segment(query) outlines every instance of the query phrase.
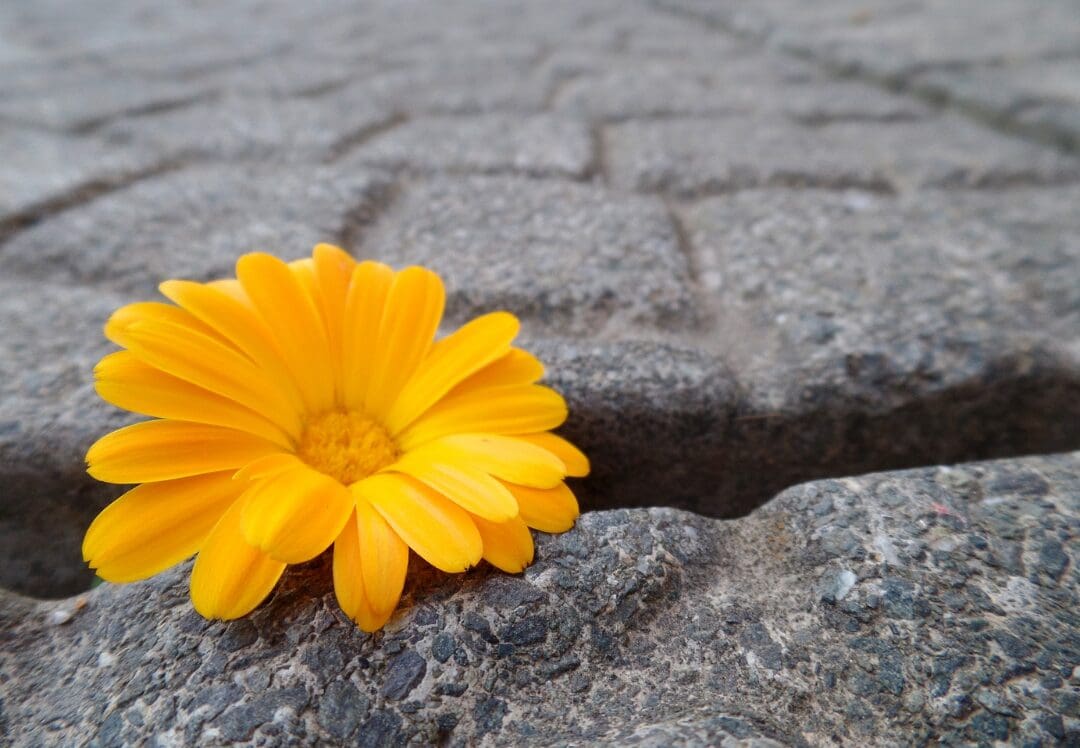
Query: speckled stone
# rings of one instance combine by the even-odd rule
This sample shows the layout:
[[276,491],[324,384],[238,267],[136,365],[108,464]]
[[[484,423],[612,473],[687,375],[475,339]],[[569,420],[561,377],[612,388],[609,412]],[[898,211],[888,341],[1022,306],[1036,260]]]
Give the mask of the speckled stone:
[[293,260],[321,241],[335,240],[350,226],[365,221],[382,201],[390,184],[385,175],[370,171],[343,171],[321,166],[228,165],[198,165],[149,178],[57,215],[54,219],[21,231],[0,247],[0,271],[7,277],[68,283],[82,283],[147,296],[155,294],[157,283],[166,278],[212,279],[232,275],[235,258],[246,251],[265,251]]
[[[42,603],[0,592],[0,638],[20,646],[1,648],[7,738],[15,745],[88,739],[95,744],[152,740],[218,745],[241,740],[310,744],[348,740],[373,745],[444,741],[451,745],[586,742],[615,745],[712,744],[730,740],[757,747],[844,742],[889,743],[1069,740],[1078,727],[1069,680],[1079,656],[1077,538],[1080,521],[1080,452],[1067,455],[927,469],[810,483],[789,490],[744,519],[723,522],[670,509],[621,510],[586,514],[570,534],[539,537],[537,562],[519,577],[481,570],[448,577],[415,562],[399,614],[375,637],[362,634],[335,608],[327,558],[290,570],[269,602],[245,619],[230,623],[206,623],[189,608],[185,579],[189,566],[131,586],[103,586],[77,599]],[[819,594],[823,578],[847,575],[847,592],[837,599]],[[1004,568],[996,555],[1009,543],[1017,547],[1018,567]],[[1044,574],[1038,560],[1049,541],[1061,547]]]
[[420,263],[441,273],[449,288],[448,315],[457,322],[481,312],[502,307],[524,317],[529,331],[593,336],[650,326],[686,328],[695,321],[695,305],[686,258],[680,249],[677,231],[663,202],[645,197],[623,195],[588,185],[513,177],[436,178],[407,188],[388,216],[364,236],[363,253],[395,264]]
[[1080,162],[1039,146],[1016,141],[957,118],[947,117],[905,122],[832,122],[813,129],[772,117],[732,115],[727,117],[631,122],[614,125],[606,131],[612,182],[621,187],[646,191],[669,191],[685,198],[767,186],[854,188],[892,192],[924,187],[989,187],[997,185],[1052,184],[1080,179]]
[[415,119],[370,140],[347,157],[343,164],[357,163],[416,172],[459,172],[484,174],[509,173],[537,176],[585,177],[594,163],[592,139],[587,124],[579,120],[542,115],[526,117],[493,114],[480,116],[435,117]]

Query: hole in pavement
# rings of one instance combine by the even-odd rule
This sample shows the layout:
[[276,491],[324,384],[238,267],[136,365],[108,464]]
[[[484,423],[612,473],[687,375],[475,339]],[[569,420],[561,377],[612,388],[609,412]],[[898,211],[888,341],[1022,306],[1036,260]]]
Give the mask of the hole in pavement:
[[[762,409],[746,396],[724,396],[703,387],[674,402],[649,402],[625,390],[614,396],[584,391],[570,392],[571,418],[561,431],[582,446],[593,460],[593,475],[574,484],[584,510],[667,505],[722,519],[743,516],[791,485],[815,479],[929,465],[1080,449],[1080,372],[1044,359],[1033,365],[1008,357],[990,363],[980,381],[954,386],[889,409],[830,389],[819,392],[799,412],[777,413]],[[0,506],[0,586],[32,597],[64,597],[87,590],[93,577],[80,558],[81,535],[99,509],[120,493],[119,487],[95,483],[78,465],[52,475],[17,473],[3,475],[4,499]]]

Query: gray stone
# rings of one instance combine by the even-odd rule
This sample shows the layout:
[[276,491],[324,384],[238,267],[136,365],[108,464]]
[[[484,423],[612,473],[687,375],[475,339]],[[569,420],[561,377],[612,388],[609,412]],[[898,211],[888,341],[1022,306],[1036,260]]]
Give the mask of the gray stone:
[[317,160],[329,158],[352,141],[394,121],[390,112],[360,102],[336,99],[333,95],[318,99],[277,99],[253,96],[230,96],[156,114],[118,120],[102,129],[101,136],[110,143],[124,145],[133,144],[160,157],[173,161],[197,159],[258,159],[262,161]]
[[889,121],[919,118],[928,115],[928,107],[916,101],[884,92],[864,83],[832,80],[820,75],[812,66],[793,60],[740,50],[740,55],[725,59],[723,50],[711,56],[707,62],[694,61],[688,64],[684,58],[652,60],[636,65],[620,65],[617,59],[598,71],[587,66],[558,89],[554,102],[558,109],[610,122],[649,118],[743,114],[785,115],[813,125],[834,121],[853,120]]
[[680,249],[676,231],[663,204],[653,199],[615,194],[599,188],[556,181],[503,177],[433,180],[408,189],[388,217],[367,234],[355,251],[396,264],[418,263],[437,270],[448,284],[448,315],[454,322],[501,307],[524,317],[527,331],[596,335],[644,325],[685,326],[695,318],[687,261]]
[[87,131],[116,117],[162,110],[184,105],[197,99],[204,92],[200,87],[187,82],[150,80],[140,76],[101,72],[95,72],[80,80],[72,80],[61,86],[54,81],[52,86],[0,97],[0,116],[24,124],[74,132]]
[[319,241],[335,241],[350,227],[371,217],[383,199],[390,182],[376,172],[309,166],[195,166],[140,182],[58,215],[55,219],[20,232],[0,248],[0,272],[22,278],[85,283],[151,296],[160,280],[177,277],[204,280],[232,275],[235,258],[247,251],[268,251],[290,260],[307,253]]
[[[192,724],[189,742],[217,743],[266,737],[299,742],[353,739],[379,746],[407,739],[515,742],[540,734],[547,741],[654,744],[683,739],[700,744],[728,738],[758,745],[828,742],[838,736],[876,743],[898,738],[908,743],[954,733],[976,741],[1021,733],[1051,741],[1065,728],[1052,719],[1026,720],[1052,704],[1067,707],[1068,683],[1052,676],[1076,661],[1077,572],[1073,567],[1020,602],[1010,596],[1016,578],[987,563],[983,553],[963,540],[972,531],[996,544],[1000,519],[1029,528],[1021,541],[1027,553],[1038,553],[1037,535],[1071,534],[1080,516],[1080,453],[815,482],[791,489],[744,519],[721,522],[666,508],[587,513],[569,535],[539,537],[536,563],[518,579],[487,570],[448,577],[414,563],[401,609],[378,636],[363,635],[335,609],[327,558],[290,570],[270,601],[245,620],[259,631],[261,646],[216,662],[215,645],[233,624],[209,623],[191,631],[184,566],[144,583],[99,587],[62,627],[45,620],[68,603],[34,601],[1,592],[0,633],[21,646],[0,649],[0,664],[8,675],[6,710],[11,742],[28,745],[47,723],[58,741],[96,733],[100,740],[162,740],[176,724]],[[464,664],[432,665],[437,636],[470,637],[462,622],[471,612],[509,631],[526,631],[531,620],[580,621],[568,638],[524,636],[512,648],[473,649]],[[839,562],[859,578],[843,602],[819,599],[814,583],[830,563],[819,552],[821,521],[850,530],[857,543]],[[948,609],[942,595],[976,593],[1013,607],[1009,616],[985,620],[974,604],[967,613]],[[1048,488],[1040,500],[1013,493],[985,499],[1016,474],[1038,475]],[[152,665],[157,681],[125,667],[86,666],[105,652]],[[504,586],[513,579],[518,603],[492,607],[488,587]],[[706,644],[693,633],[692,622],[711,616],[719,627]],[[436,625],[418,628],[416,618],[434,600],[441,611]],[[879,556],[883,536],[898,552],[885,575]],[[912,550],[925,543],[953,549],[938,556],[913,556]],[[421,680],[407,701],[394,684]],[[191,695],[218,693],[213,710]],[[264,672],[274,673],[270,688],[255,685]],[[571,667],[569,679],[544,675]],[[430,686],[441,698],[415,697]],[[586,703],[577,695],[584,683],[591,694]],[[789,707],[799,715],[796,728],[787,716]]]
[[0,154],[4,167],[0,172],[0,241],[22,224],[32,222],[44,211],[79,202],[160,167],[160,161],[150,153],[128,147],[105,144],[93,139],[66,136],[28,129],[0,127]]
[[579,178],[586,176],[594,161],[591,137],[586,123],[544,115],[525,117],[506,115],[421,118],[406,123],[367,142],[344,162],[388,167],[416,172],[442,171],[486,173],[518,173],[536,176],[564,176]]
[[606,129],[611,178],[616,185],[629,189],[670,192],[687,197],[767,186],[858,188],[880,191],[898,191],[924,187],[985,187],[1022,184],[1053,184],[1080,178],[1080,163],[1046,148],[1011,139],[955,118],[880,123],[840,122],[809,128],[770,117],[733,115],[729,117],[652,122],[635,120]]

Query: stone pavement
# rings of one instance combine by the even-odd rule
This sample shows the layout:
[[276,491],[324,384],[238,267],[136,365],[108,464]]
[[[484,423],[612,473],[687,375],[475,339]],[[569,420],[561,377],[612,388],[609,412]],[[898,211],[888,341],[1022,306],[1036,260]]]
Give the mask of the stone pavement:
[[[1073,0],[1017,0],[637,1],[146,4],[117,0],[49,2],[0,5],[0,662],[0,744],[488,744],[554,743],[782,745],[954,743],[1080,744],[1080,288],[1080,6]],[[587,512],[570,534],[539,538],[537,563],[520,578],[480,570],[457,578],[415,568],[400,611],[382,634],[364,636],[336,610],[322,559],[287,576],[272,599],[247,620],[207,624],[188,604],[184,567],[138,585],[93,589],[78,550],[84,528],[117,492],[86,477],[82,455],[93,438],[131,418],[96,401],[90,369],[109,348],[99,329],[115,306],[152,295],[161,278],[220,276],[241,252],[260,249],[293,259],[321,240],[338,243],[358,256],[433,266],[448,282],[448,325],[492,308],[512,309],[572,408],[565,432],[593,457],[594,475],[577,486]]]

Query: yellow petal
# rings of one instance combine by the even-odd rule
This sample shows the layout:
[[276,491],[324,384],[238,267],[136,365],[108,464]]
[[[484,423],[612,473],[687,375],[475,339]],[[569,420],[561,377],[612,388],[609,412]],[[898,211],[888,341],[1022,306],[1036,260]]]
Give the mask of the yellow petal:
[[373,355],[371,378],[365,398],[364,410],[378,420],[384,420],[398,393],[428,352],[442,315],[445,299],[445,293],[441,279],[430,270],[414,266],[395,274],[387,296]]
[[102,437],[87,452],[88,473],[100,481],[123,484],[162,481],[225,470],[235,470],[258,457],[280,451],[277,445],[247,433],[221,427],[173,420],[153,420],[121,428]]
[[94,370],[96,391],[106,401],[120,408],[155,417],[196,422],[221,426],[251,433],[286,448],[291,448],[292,440],[281,428],[238,403],[168,374],[140,361],[128,351],[119,351],[103,357]]
[[431,440],[454,433],[482,433],[509,434],[532,433],[553,428],[561,424],[567,416],[567,407],[562,397],[551,389],[537,385],[481,388],[444,398],[398,436],[397,441],[403,451],[409,451]]
[[230,506],[207,537],[193,567],[190,584],[192,602],[197,612],[206,618],[233,619],[247,614],[263,601],[273,589],[285,567],[284,563],[274,560],[245,541],[240,527],[245,501],[243,496]]
[[333,557],[333,575],[335,595],[342,610],[364,631],[373,632],[382,627],[389,618],[393,609],[387,612],[377,613],[372,607],[364,586],[359,535],[354,513],[346,523],[334,544]]
[[513,385],[523,385],[536,383],[544,374],[544,366],[535,356],[521,349],[512,348],[510,351],[470,376],[454,387],[447,395],[452,396],[475,390]]
[[228,507],[240,495],[242,487],[233,482],[228,471],[141,485],[129,491],[107,506],[95,519],[87,531],[82,548],[84,558],[102,579],[118,583],[144,579],[176,564],[195,553]]
[[203,284],[187,281],[171,280],[160,284],[159,288],[164,295],[200,320],[250,358],[268,380],[287,397],[294,410],[299,411],[303,406],[298,387],[284,362],[283,355],[267,325],[258,314],[238,281],[232,280]]
[[118,334],[118,341],[140,360],[167,373],[239,403],[269,419],[291,435],[298,436],[301,431],[301,421],[295,407],[282,392],[250,359],[233,348],[192,330],[164,321],[145,321],[131,324]]
[[558,533],[569,530],[580,513],[577,500],[569,488],[564,483],[551,489],[538,489],[506,483],[506,486],[516,498],[521,518],[528,526],[543,532]]
[[522,519],[516,517],[501,523],[495,523],[475,515],[473,519],[481,536],[483,544],[483,558],[498,569],[510,573],[519,573],[534,560],[534,546],[532,537],[526,524]]
[[185,310],[172,305],[160,302],[136,302],[122,307],[113,312],[106,324],[104,330],[105,337],[118,345],[125,345],[117,338],[127,327],[138,322],[155,321],[162,321],[185,327],[218,340],[218,342],[225,342],[215,331]]
[[394,272],[386,265],[371,261],[366,261],[358,264],[353,270],[346,298],[345,315],[343,330],[343,362],[345,403],[349,409],[359,409],[363,407],[372,377],[374,356],[379,332],[388,294],[394,278]]
[[566,468],[560,459],[551,452],[528,442],[514,437],[491,434],[455,434],[431,441],[409,453],[408,458],[449,465],[463,465],[492,475],[506,481],[539,488],[551,488],[560,483],[566,474]]
[[287,563],[302,563],[320,554],[334,542],[353,509],[353,498],[347,489],[335,480],[305,466],[301,466],[272,474],[256,482],[248,491],[242,524],[245,540],[274,559]]
[[334,381],[329,345],[319,312],[310,296],[286,263],[270,255],[262,253],[251,253],[241,257],[236,265],[237,276],[264,321],[271,330],[283,354],[286,365],[300,386],[300,393],[309,411],[317,413],[332,409],[334,405]]
[[279,452],[258,458],[248,463],[232,475],[233,481],[244,482],[269,477],[275,474],[300,467],[304,464],[295,454],[287,452]]
[[520,324],[514,316],[505,312],[494,312],[474,319],[450,335],[435,344],[397,396],[383,423],[391,434],[395,434],[414,420],[465,378],[507,353],[511,342],[520,329]]
[[344,374],[343,365],[343,337],[346,301],[351,277],[356,264],[352,257],[339,248],[326,244],[320,244],[315,247],[313,252],[317,289],[317,296],[326,326],[332,357],[335,367],[335,383],[339,397],[344,398],[343,385]]
[[368,501],[358,500],[356,504],[356,518],[359,535],[361,568],[367,598],[372,609],[378,614],[389,615],[397,605],[403,589],[408,565],[408,547]]
[[475,525],[465,511],[426,485],[401,474],[379,473],[352,485],[358,504],[361,499],[367,499],[404,542],[420,556],[438,569],[451,573],[460,572],[478,563],[482,554],[482,542]]
[[468,511],[496,522],[505,520],[517,515],[518,509],[513,496],[499,481],[487,474],[466,466],[427,461],[423,455],[414,453],[405,456],[385,469],[406,474],[425,484]]
[[519,434],[513,438],[523,440],[547,450],[556,456],[562,461],[566,468],[567,475],[573,477],[584,477],[590,473],[590,464],[586,455],[569,441],[551,432],[541,432],[532,434]]

